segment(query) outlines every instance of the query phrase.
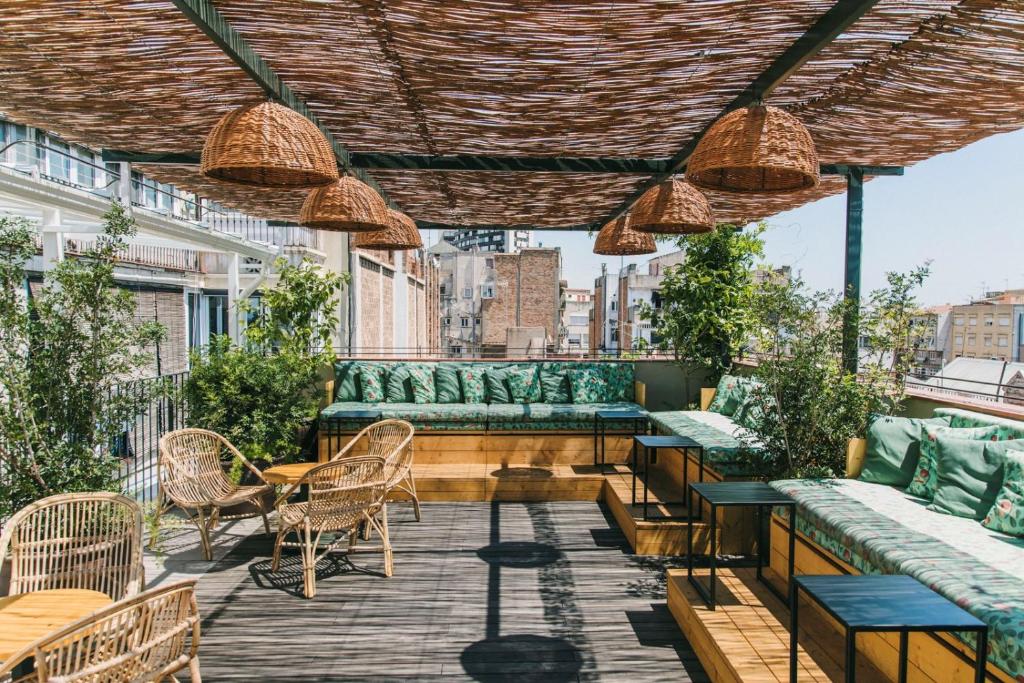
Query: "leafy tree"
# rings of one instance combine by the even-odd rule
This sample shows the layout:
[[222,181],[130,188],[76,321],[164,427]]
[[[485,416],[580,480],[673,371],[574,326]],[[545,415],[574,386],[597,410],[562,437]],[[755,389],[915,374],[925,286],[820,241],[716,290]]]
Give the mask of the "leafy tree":
[[0,487],[0,516],[7,515],[32,500],[55,493],[117,488],[117,464],[110,447],[152,397],[143,391],[120,391],[126,381],[138,376],[152,358],[147,350],[164,336],[162,325],[135,320],[136,304],[131,292],[117,286],[113,273],[117,255],[135,233],[135,223],[122,205],[115,202],[104,218],[103,233],[83,256],[61,261],[47,275],[37,296],[29,296],[26,263],[35,253],[36,230],[25,218],[0,218],[0,452],[0,475],[6,479]]
[[661,309],[657,310],[648,305],[641,308],[641,318],[650,322],[660,341],[659,348],[673,350],[677,361],[693,363],[709,370],[714,380],[726,371],[746,340],[750,317],[750,300],[752,293],[751,268],[763,251],[762,225],[747,233],[734,226],[722,225],[713,231],[703,234],[682,236],[677,241],[678,247],[686,251],[685,262],[666,269],[660,287]]

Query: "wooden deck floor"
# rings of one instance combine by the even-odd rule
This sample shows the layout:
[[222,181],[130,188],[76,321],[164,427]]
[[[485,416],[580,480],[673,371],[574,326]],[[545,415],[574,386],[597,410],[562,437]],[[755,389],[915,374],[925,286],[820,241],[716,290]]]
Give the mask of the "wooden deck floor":
[[425,503],[422,523],[415,523],[408,505],[391,505],[392,537],[396,551],[394,577],[382,578],[380,554],[356,554],[352,560],[322,561],[316,599],[302,599],[297,557],[289,557],[278,574],[269,573],[271,541],[260,534],[243,537],[231,551],[211,565],[189,560],[186,573],[202,570],[198,596],[204,620],[200,655],[205,681],[376,680],[579,681],[704,681],[708,679],[666,606],[664,567],[680,565],[680,560],[633,556],[607,511],[593,502],[522,503]]

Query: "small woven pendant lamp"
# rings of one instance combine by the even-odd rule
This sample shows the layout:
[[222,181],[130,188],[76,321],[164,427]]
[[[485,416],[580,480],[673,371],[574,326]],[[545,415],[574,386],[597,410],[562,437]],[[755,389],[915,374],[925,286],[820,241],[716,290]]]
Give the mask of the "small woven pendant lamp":
[[691,183],[702,188],[738,193],[787,193],[817,186],[820,181],[819,163],[813,141],[806,127],[795,117],[777,107],[757,105],[735,110],[715,122],[699,142],[687,165],[686,176]]
[[201,156],[201,173],[207,177],[236,184],[281,189],[311,188],[329,185],[337,180],[339,175],[335,156],[330,144],[320,130],[307,119],[291,109],[269,101],[241,107],[224,115],[208,134]]
[[389,226],[381,230],[355,233],[352,238],[351,247],[356,248],[384,250],[404,250],[421,248],[423,244],[421,236],[414,221],[404,213],[388,209],[391,218]]
[[655,239],[651,234],[636,231],[630,227],[630,218],[627,214],[606,224],[598,233],[593,250],[594,254],[607,255],[639,255],[653,253],[657,251]]
[[632,229],[646,233],[671,234],[690,234],[708,232],[714,229],[715,224],[707,198],[698,190],[683,180],[671,179],[649,189],[634,203],[630,215]]
[[344,176],[332,185],[311,190],[300,210],[299,221],[301,225],[323,230],[358,232],[379,231],[389,227],[391,220],[388,207],[382,198],[366,184],[351,176]]

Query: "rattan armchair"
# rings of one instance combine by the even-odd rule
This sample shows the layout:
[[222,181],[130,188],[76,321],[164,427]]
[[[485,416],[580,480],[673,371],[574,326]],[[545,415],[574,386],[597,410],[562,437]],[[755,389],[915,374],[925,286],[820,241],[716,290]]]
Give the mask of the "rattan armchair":
[[[316,595],[316,565],[318,561],[347,542],[347,553],[355,550],[359,530],[364,524],[380,536],[381,546],[375,548],[365,547],[360,550],[382,550],[385,558],[385,575],[390,577],[393,572],[392,552],[387,526],[385,460],[375,456],[357,456],[325,463],[314,467],[280,496],[275,504],[279,514],[279,529],[273,552],[272,571],[279,571],[282,546],[300,548],[303,570],[303,589],[305,597],[312,598]],[[308,486],[308,501],[291,503],[285,502],[299,486]],[[285,538],[293,532],[298,538],[298,542],[286,543]],[[321,548],[322,535],[326,533],[332,536]]]
[[151,681],[176,680],[172,674],[188,667],[193,682],[201,683],[198,650],[200,639],[200,620],[194,592],[195,580],[188,580],[161,586],[103,608],[38,640],[10,658],[0,670],[0,680],[5,680],[29,658],[33,660],[34,671],[17,679],[19,683],[31,681],[57,683],[116,681]]
[[[262,516],[266,534],[271,534],[263,497],[274,488],[265,481],[261,472],[250,463],[226,438],[214,432],[200,429],[183,429],[167,433],[159,441],[159,466],[160,498],[165,497],[183,509],[199,530],[205,560],[213,560],[209,536],[220,520]],[[250,486],[241,486],[233,483],[224,472],[221,458],[223,451],[239,460],[262,484]],[[226,515],[220,514],[223,509],[247,503],[254,505],[255,512]]]
[[[413,502],[416,520],[421,521],[421,512],[412,468],[414,451],[413,442],[415,430],[412,424],[403,420],[390,419],[377,422],[363,429],[331,459],[335,461],[351,457],[353,451],[363,455],[376,456],[384,459],[388,495],[397,490],[410,496]],[[365,438],[365,453],[357,448]]]
[[142,510],[135,501],[122,495],[108,492],[89,492],[57,495],[38,500],[15,513],[6,524],[0,537],[0,562],[10,553],[11,571],[9,594],[13,595],[49,589],[87,589],[99,591],[117,600],[138,594],[144,586],[144,570],[142,560]]

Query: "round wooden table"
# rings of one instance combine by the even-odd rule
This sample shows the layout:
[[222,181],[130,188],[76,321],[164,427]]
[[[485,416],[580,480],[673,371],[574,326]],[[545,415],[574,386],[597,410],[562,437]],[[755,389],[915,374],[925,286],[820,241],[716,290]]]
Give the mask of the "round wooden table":
[[266,481],[271,484],[293,484],[297,482],[310,470],[315,467],[325,463],[313,462],[304,462],[302,463],[295,463],[273,466],[263,471],[263,475]]
[[59,589],[34,592],[0,598],[0,662],[4,662],[38,639],[112,603],[113,599],[101,592],[83,589]]

